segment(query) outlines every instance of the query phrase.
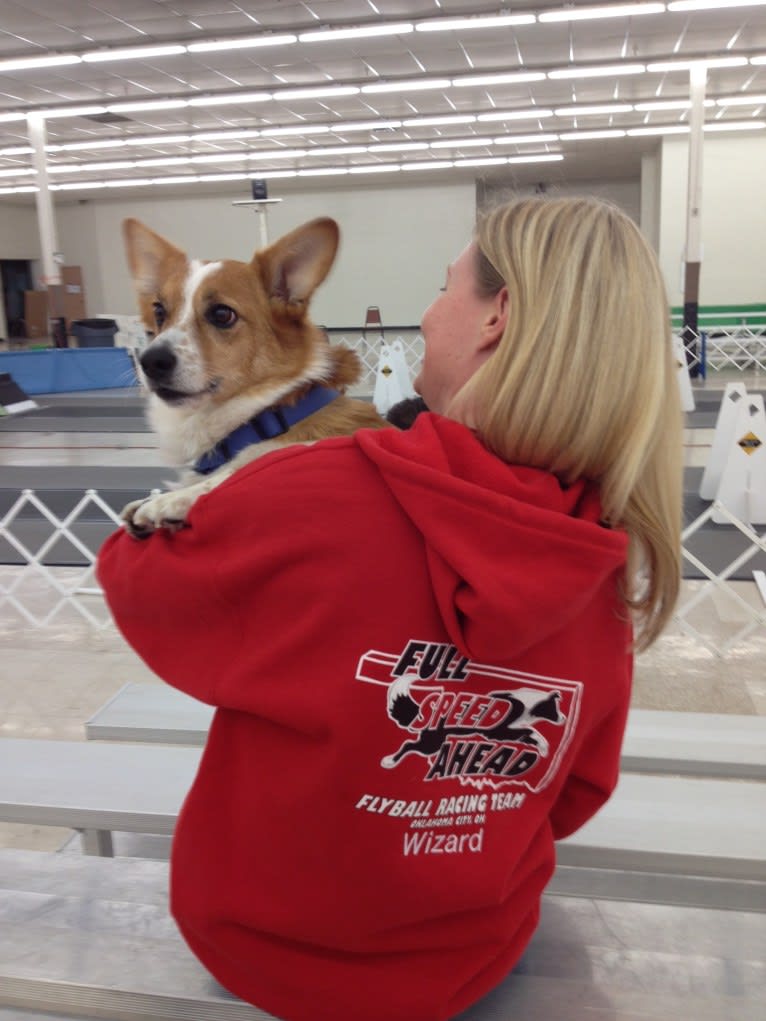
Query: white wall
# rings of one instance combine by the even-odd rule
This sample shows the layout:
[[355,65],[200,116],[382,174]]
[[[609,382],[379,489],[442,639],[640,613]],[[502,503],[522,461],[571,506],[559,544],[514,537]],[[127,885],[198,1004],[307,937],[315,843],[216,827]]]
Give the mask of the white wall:
[[[333,271],[314,297],[312,319],[327,326],[362,326],[367,306],[380,305],[384,325],[419,324],[420,315],[443,282],[445,265],[456,257],[470,238],[475,216],[475,188],[472,180],[455,183],[297,192],[285,192],[283,202],[268,206],[268,229],[270,241],[311,218],[328,214],[339,222],[342,234],[341,247]],[[249,207],[232,207],[232,199],[244,196],[230,194],[99,200],[57,207],[57,224],[66,262],[83,268],[89,314],[133,312],[135,303],[122,246],[120,224],[125,217],[135,216],[195,257],[249,260],[261,241],[258,217]],[[280,192],[273,183],[269,195],[279,198]]]
[[29,260],[37,260],[41,256],[36,211],[34,204],[12,205],[4,201],[0,207],[0,259]]
[[[638,174],[633,178],[597,179],[586,179],[569,182],[556,182],[546,186],[546,194],[553,196],[593,196],[616,204],[638,223],[641,216],[641,182]],[[535,193],[536,185],[526,185],[510,188],[496,182],[488,182],[483,189],[482,202],[495,203],[514,196],[523,196]]]
[[[703,150],[702,193],[702,235],[703,253],[700,281],[700,305],[766,303],[766,137],[761,132],[749,137],[728,134],[721,136],[705,135]],[[663,139],[661,163],[660,259],[672,306],[683,304],[682,260],[685,242],[688,163],[688,140]]]

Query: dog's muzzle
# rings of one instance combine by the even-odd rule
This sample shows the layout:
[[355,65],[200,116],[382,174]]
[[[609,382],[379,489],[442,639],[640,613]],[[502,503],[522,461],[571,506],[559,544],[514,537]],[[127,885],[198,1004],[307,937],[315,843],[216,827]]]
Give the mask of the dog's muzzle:
[[141,368],[150,382],[157,385],[162,385],[170,381],[177,366],[178,360],[171,346],[165,343],[152,344],[141,354],[140,359]]

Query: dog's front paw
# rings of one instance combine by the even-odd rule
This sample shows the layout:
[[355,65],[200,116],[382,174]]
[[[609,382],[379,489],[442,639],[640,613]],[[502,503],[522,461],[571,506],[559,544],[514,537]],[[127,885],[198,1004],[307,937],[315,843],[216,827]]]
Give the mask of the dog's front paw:
[[159,528],[175,531],[185,526],[187,515],[197,497],[192,491],[193,486],[188,488],[161,494],[130,503],[123,510],[121,516],[127,530],[135,538],[146,538]]

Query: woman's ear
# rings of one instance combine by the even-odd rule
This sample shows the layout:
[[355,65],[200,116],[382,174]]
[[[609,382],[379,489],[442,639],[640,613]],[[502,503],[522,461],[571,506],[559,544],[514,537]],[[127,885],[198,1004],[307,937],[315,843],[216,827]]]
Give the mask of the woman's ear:
[[509,312],[509,298],[507,286],[503,286],[497,293],[492,300],[489,312],[482,327],[479,350],[486,351],[492,349],[498,344],[504,333],[507,325]]

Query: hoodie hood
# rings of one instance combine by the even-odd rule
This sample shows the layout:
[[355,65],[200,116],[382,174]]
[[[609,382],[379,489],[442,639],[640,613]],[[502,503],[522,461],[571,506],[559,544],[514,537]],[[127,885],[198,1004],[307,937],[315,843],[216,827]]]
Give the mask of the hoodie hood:
[[540,469],[508,465],[486,449],[466,426],[429,412],[420,415],[411,430],[361,431],[355,439],[364,456],[374,463],[389,491],[422,536],[436,601],[451,641],[474,661],[498,662],[517,655],[544,640],[586,609],[608,581],[616,591],[627,557],[627,534],[599,524],[601,511],[597,485],[582,480],[564,489],[553,474]]

